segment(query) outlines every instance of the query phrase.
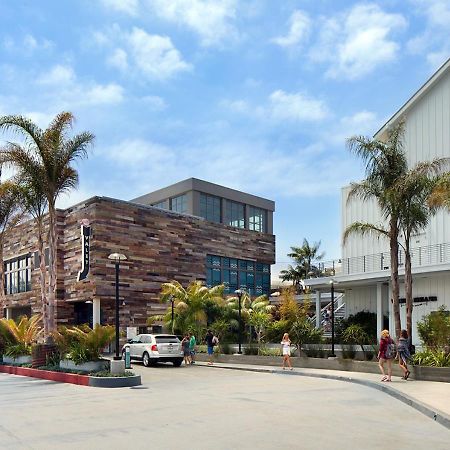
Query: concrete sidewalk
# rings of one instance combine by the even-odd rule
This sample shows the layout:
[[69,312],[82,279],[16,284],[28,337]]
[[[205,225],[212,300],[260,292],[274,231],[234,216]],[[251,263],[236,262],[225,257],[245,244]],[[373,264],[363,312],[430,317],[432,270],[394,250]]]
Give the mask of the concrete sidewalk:
[[346,372],[334,370],[314,369],[307,369],[295,368],[291,371],[271,366],[260,366],[241,364],[215,363],[211,366],[203,362],[196,362],[196,364],[210,368],[215,368],[250,371],[290,376],[303,376],[337,380],[356,383],[370,387],[381,391],[411,406],[422,413],[450,429],[450,383],[438,382],[409,380],[405,381],[398,377],[393,377],[391,382],[381,382],[381,375],[369,373],[355,372]]

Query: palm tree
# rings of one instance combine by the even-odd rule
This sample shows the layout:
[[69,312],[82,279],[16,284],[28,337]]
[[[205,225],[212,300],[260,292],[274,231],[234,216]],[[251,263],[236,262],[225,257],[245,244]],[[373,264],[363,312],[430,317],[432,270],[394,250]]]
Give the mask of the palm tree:
[[299,291],[302,284],[301,281],[307,278],[307,274],[303,266],[297,265],[294,268],[292,265],[288,265],[288,268],[284,270],[281,270],[279,276],[282,281],[292,281],[293,286],[295,287],[296,291]]
[[168,302],[174,299],[175,318],[176,324],[172,324],[169,317],[170,311],[166,314],[165,319],[170,326],[184,332],[191,326],[197,328],[208,325],[206,309],[208,302],[223,304],[223,292],[224,286],[220,285],[209,288],[203,285],[201,281],[193,281],[185,288],[176,280],[162,284],[161,295],[161,301]]
[[88,147],[93,143],[94,135],[88,132],[83,132],[72,137],[68,135],[74,121],[74,115],[69,112],[62,112],[56,116],[47,129],[43,130],[26,117],[20,116],[5,116],[0,118],[0,130],[10,131],[19,135],[24,139],[24,144],[7,143],[0,153],[0,162],[13,166],[18,172],[21,178],[40,181],[48,205],[49,233],[48,237],[49,253],[48,314],[47,318],[48,324],[47,330],[50,335],[56,329],[55,305],[56,301],[57,245],[56,212],[56,201],[59,196],[75,188],[78,184],[78,173],[72,165],[77,160],[87,156]]
[[373,234],[388,238],[390,247],[392,297],[396,336],[400,337],[401,325],[400,319],[399,296],[398,260],[399,247],[400,206],[396,201],[392,189],[397,180],[407,172],[407,160],[403,148],[404,122],[400,121],[396,126],[389,130],[386,142],[375,140],[360,136],[350,138],[347,142],[349,150],[362,159],[365,164],[366,179],[359,183],[352,183],[347,202],[359,197],[364,201],[375,199],[381,211],[382,217],[388,222],[388,227],[362,222],[356,222],[350,225],[344,232],[344,243],[352,233],[367,234]]
[[429,206],[434,207],[444,207],[450,210],[450,172],[445,173],[438,181],[434,187],[428,199]]
[[45,236],[44,221],[47,210],[47,200],[43,191],[43,187],[40,179],[34,180],[21,180],[19,187],[22,206],[26,212],[32,216],[35,222],[36,230],[36,234],[38,245],[38,251],[40,275],[41,304],[44,329],[44,337],[49,335],[48,325],[49,327],[47,298],[46,291],[46,273],[47,271],[45,262],[44,241]]
[[413,303],[412,280],[411,253],[411,236],[423,230],[427,225],[432,215],[436,212],[436,208],[431,206],[427,201],[442,181],[440,174],[443,168],[449,164],[450,158],[438,158],[430,162],[422,162],[418,164],[398,180],[393,187],[393,195],[400,206],[401,204],[400,221],[400,228],[404,243],[403,247],[405,252],[405,289],[406,311],[406,319],[408,335],[412,337],[412,319]]
[[5,236],[19,221],[21,217],[21,213],[18,186],[14,183],[10,181],[5,182],[0,184],[0,297],[4,306],[6,300],[5,287],[4,265],[3,258],[3,252]]
[[289,257],[293,259],[302,269],[305,273],[307,279],[310,276],[311,272],[317,273],[320,272],[318,268],[311,263],[316,261],[320,261],[324,257],[324,253],[319,253],[321,242],[315,242],[312,246],[305,237],[304,238],[302,247],[291,247],[292,252],[287,255]]

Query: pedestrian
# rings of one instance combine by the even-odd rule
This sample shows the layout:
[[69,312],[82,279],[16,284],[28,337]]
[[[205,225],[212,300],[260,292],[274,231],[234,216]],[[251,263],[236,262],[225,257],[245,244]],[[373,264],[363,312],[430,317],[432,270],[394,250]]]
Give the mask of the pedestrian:
[[213,340],[214,336],[211,330],[209,329],[208,328],[207,333],[205,339],[207,347],[207,351],[209,360],[208,361],[208,365],[212,365],[213,363],[212,359],[213,357],[214,349],[214,345]]
[[188,333],[186,333],[181,343],[183,350],[184,359],[185,365],[189,365],[190,363],[190,337]]
[[293,370],[291,363],[290,356],[291,352],[290,348],[291,344],[288,333],[284,333],[281,343],[282,349],[283,361],[283,365],[282,367],[284,371],[286,368],[286,362],[291,370]]
[[[389,330],[383,330],[381,333],[380,345],[378,355],[379,365],[382,375],[381,382],[391,382],[392,370],[392,361],[395,355],[394,348],[394,343],[392,339],[389,334]],[[385,374],[384,365],[385,362],[387,362],[388,371],[388,375]]]
[[407,380],[410,374],[407,364],[408,361],[411,357],[409,349],[409,341],[408,334],[407,330],[401,330],[400,338],[399,339],[397,349],[399,364],[400,367],[404,373],[403,379]]
[[191,333],[189,344],[190,356],[191,364],[195,364],[195,355],[196,339],[194,333]]

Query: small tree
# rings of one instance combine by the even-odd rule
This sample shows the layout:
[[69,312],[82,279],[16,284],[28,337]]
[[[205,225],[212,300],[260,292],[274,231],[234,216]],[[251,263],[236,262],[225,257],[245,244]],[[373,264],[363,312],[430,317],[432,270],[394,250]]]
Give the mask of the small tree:
[[345,329],[342,335],[342,339],[345,343],[350,344],[355,344],[360,345],[362,351],[365,359],[366,359],[366,353],[363,345],[369,343],[370,339],[369,335],[365,331],[361,325],[356,324],[352,324]]
[[291,339],[298,351],[298,355],[301,356],[301,350],[302,344],[307,343],[319,343],[322,341],[323,329],[316,329],[310,322],[307,317],[298,317],[297,319],[291,326],[289,333]]

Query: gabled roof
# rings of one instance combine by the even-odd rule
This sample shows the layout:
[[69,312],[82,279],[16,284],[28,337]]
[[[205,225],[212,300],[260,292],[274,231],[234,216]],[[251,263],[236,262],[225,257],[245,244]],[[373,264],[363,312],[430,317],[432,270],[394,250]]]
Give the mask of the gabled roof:
[[400,117],[404,116],[412,106],[428,92],[450,69],[450,57],[415,93],[373,136],[377,139],[382,140],[388,128],[393,125],[398,121]]

